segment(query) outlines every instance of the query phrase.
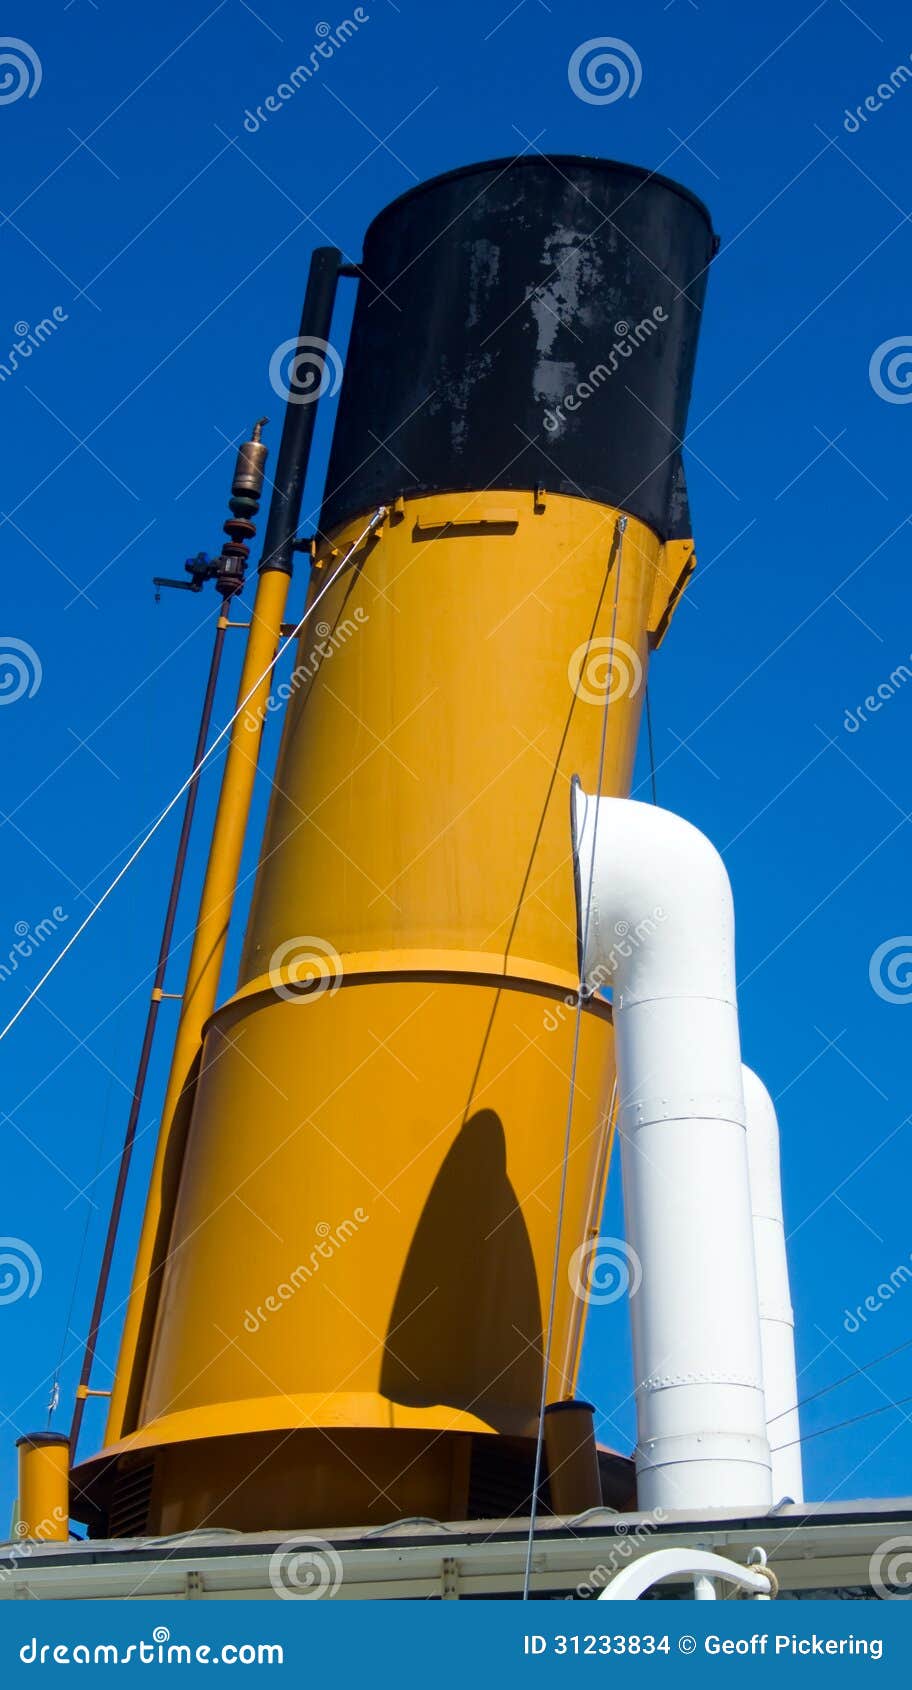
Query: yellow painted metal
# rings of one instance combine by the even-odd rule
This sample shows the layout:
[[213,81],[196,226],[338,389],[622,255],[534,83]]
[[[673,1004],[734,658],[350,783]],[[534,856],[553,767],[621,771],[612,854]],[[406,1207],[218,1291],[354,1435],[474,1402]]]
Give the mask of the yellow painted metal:
[[[598,1261],[600,1225],[606,1194],[617,1123],[618,1103],[618,1090],[615,1082],[612,1088],[611,1099],[604,1115],[599,1150],[599,1161],[591,1192],[589,1213],[583,1236],[586,1247],[579,1275],[581,1290],[585,1293],[593,1283],[593,1273]],[[564,1367],[564,1375],[575,1384],[579,1373],[585,1329],[585,1319],[588,1303],[584,1293],[577,1300],[573,1318],[568,1331]]]
[[144,1313],[150,1293],[155,1294],[163,1237],[170,1226],[176,1168],[193,1085],[200,1061],[203,1026],[214,1009],[249,812],[265,709],[272,685],[269,669],[278,646],[290,579],[283,571],[266,571],[259,575],[238,691],[238,704],[250,699],[230,730],[208,862],[184,990],[147,1201],[108,1418],[107,1439],[117,1438],[130,1411],[129,1393],[144,1362]]
[[[103,1460],[158,1450],[150,1530],[203,1522],[274,1525],[274,1495],[288,1497],[287,1524],[394,1518],[406,1491],[411,1511],[466,1510],[469,1434],[518,1440],[535,1436],[556,1226],[578,972],[569,815],[570,776],[595,790],[607,688],[611,699],[602,791],[626,794],[630,785],[648,652],[677,583],[657,535],[613,508],[563,496],[504,495],[456,494],[397,501],[388,526],[361,549],[303,630],[235,997],[211,1016],[185,1112],[192,1117],[180,1169],[163,1193],[157,1248],[167,1252],[152,1343],[125,1339]],[[585,1240],[604,1175],[613,1062],[609,1008],[596,1000],[583,1013],[548,1399],[572,1397],[580,1328],[574,1253]],[[362,517],[316,556],[312,595],[363,528]],[[268,1436],[269,1486],[248,1486],[251,1440]],[[138,1283],[153,1260],[147,1216]],[[185,1085],[195,1053],[186,1042],[179,1086]],[[395,1477],[415,1468],[424,1476],[410,1488]],[[314,1480],[301,1493],[301,1462]]]
[[19,1488],[16,1533],[17,1538],[52,1542],[66,1542],[69,1538],[69,1443],[65,1436],[49,1433],[37,1433],[20,1437],[17,1441]]
[[664,546],[659,570],[657,574],[652,606],[650,610],[649,628],[652,649],[656,649],[664,637],[682,595],[696,568],[696,558],[693,539],[688,538],[667,541]]
[[[510,500],[523,514],[509,532],[487,532],[473,515],[480,498],[457,494],[408,501],[358,570],[344,576],[320,606],[327,656],[319,657],[320,635],[303,634],[300,666],[305,679],[291,701],[264,850],[279,852],[273,868],[258,876],[241,972],[242,981],[265,971],[276,948],[297,931],[324,937],[339,952],[447,946],[575,968],[575,917],[567,831],[569,773],[595,778],[606,682],[614,692],[604,780],[606,791],[629,791],[662,546],[646,526],[629,517],[624,543],[613,667],[610,661],[617,512],[588,501],[551,495],[536,514],[531,493]],[[358,519],[333,540],[340,552],[360,532]]]

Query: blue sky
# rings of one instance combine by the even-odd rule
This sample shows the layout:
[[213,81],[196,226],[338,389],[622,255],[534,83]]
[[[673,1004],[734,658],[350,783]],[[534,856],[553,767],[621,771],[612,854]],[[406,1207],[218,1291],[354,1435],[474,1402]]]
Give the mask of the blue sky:
[[[217,544],[235,440],[262,411],[280,415],[266,375],[274,346],[295,333],[310,247],[329,240],[357,258],[366,221],[417,177],[528,147],[620,157],[676,176],[708,201],[724,245],[712,268],[691,417],[689,478],[700,569],[651,673],[659,801],[700,825],[723,850],[736,896],[744,1053],[778,1098],[802,1395],[862,1370],[804,1411],[805,1434],[880,1407],[877,1418],[807,1441],[807,1494],[830,1498],[908,1493],[912,1349],[866,1369],[911,1332],[912,1288],[895,1270],[912,1265],[908,994],[872,989],[871,955],[911,930],[908,803],[912,684],[888,679],[912,654],[912,407],[884,343],[912,345],[911,84],[878,101],[876,88],[912,55],[912,25],[886,0],[734,8],[717,0],[605,5],[466,0],[457,8],[374,0],[358,34],[253,135],[243,121],[315,46],[318,24],[347,15],[277,0],[164,0],[152,10],[90,0],[33,0],[6,8],[3,25],[41,60],[40,87],[0,107],[5,159],[2,233],[6,310],[0,352],[57,308],[56,329],[1,385],[4,630],[39,654],[41,687],[0,713],[5,765],[0,833],[0,956],[57,909],[57,933],[0,984],[4,1022],[187,770],[207,658],[214,597],[153,596],[150,578]],[[3,1232],[27,1240],[43,1266],[36,1295],[2,1306],[4,1497],[12,1495],[14,1435],[43,1421],[50,1376],[63,1352],[61,1425],[66,1425],[113,1175],[106,1167],[122,1135],[174,842],[166,828],[2,1048]],[[625,1449],[634,1436],[625,1307],[617,1303],[591,1313],[582,1382],[604,1411],[603,1435]],[[607,33],[631,44],[644,70],[636,96],[594,106],[573,94],[566,65],[581,42]],[[111,1300],[125,1292],[168,1044],[159,1040]],[[304,511],[318,504],[335,403],[323,407]],[[268,786],[261,782],[245,870],[252,864]],[[618,1182],[613,1182],[603,1231],[621,1231]],[[854,729],[846,716],[871,694],[882,707]],[[883,1304],[848,1331],[845,1314],[871,1298]],[[219,699],[219,722],[230,712],[236,652]],[[201,822],[211,814],[213,776],[202,783]],[[116,1355],[115,1323],[105,1329],[104,1363]]]

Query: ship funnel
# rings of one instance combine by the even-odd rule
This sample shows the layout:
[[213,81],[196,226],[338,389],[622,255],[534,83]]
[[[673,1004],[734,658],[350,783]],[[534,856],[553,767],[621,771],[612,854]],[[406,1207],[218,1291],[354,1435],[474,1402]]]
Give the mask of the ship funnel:
[[625,799],[588,796],[577,782],[572,800],[583,982],[612,987],[624,1199],[628,1243],[639,1259],[643,1281],[630,1301],[637,1414],[637,1496],[640,1509],[768,1506],[772,1500],[734,963],[734,917],[728,875],[719,853],[695,827],[669,811]]
[[680,459],[709,263],[717,244],[706,207],[678,183],[633,167],[598,159],[541,156],[497,161],[454,172],[414,188],[383,211],[367,230],[358,300],[328,477],[322,525],[326,531],[394,496],[464,489],[546,489],[628,510],[665,538],[690,536]]
[[[308,350],[326,352],[321,381],[290,395],[279,455],[279,484],[296,498],[268,529],[266,566],[283,580],[303,546],[295,531],[313,396],[332,401],[343,363],[331,315],[336,278],[356,280],[354,313],[295,669],[245,729],[219,804],[235,845],[263,719],[269,734],[285,701],[273,786],[236,984],[221,1003],[192,991],[178,1078],[166,1103],[103,1448],[76,1470],[77,1493],[96,1533],[368,1525],[414,1515],[453,1520],[529,1513],[543,1398],[549,1408],[574,1399],[585,1308],[572,1265],[597,1225],[610,1149],[614,1061],[610,1006],[593,996],[582,1009],[567,1179],[562,1164],[579,974],[567,792],[571,777],[621,797],[630,787],[648,666],[694,564],[680,458],[713,233],[707,210],[682,186],[627,165],[558,155],[483,163],[421,185],[381,212],[367,231],[361,264],[340,266],[334,249],[314,274]],[[724,1384],[710,1471],[744,1496],[763,1489],[767,1446],[754,1401],[756,1315],[738,1261],[714,1258],[721,1308],[754,1310],[739,1339],[746,1385]],[[660,1457],[691,1474],[686,1427],[714,1424],[713,1394],[682,1389],[666,1397],[676,1426]],[[741,1195],[742,1122],[739,1075],[707,1130]],[[202,926],[208,984],[223,946],[235,857],[218,867],[217,927]],[[275,597],[264,634],[272,651],[285,600]],[[689,1243],[679,1274],[691,1286]]]

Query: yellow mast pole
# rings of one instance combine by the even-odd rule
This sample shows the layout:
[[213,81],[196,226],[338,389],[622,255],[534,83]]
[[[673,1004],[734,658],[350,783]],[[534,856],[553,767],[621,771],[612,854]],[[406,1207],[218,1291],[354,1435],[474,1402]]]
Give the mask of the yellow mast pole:
[[[290,372],[282,434],[238,696],[239,713],[231,730],[196,929],[190,959],[118,1363],[111,1398],[106,1443],[131,1430],[143,1373],[134,1366],[137,1352],[149,1338],[151,1322],[144,1321],[147,1307],[154,1309],[164,1242],[161,1235],[166,1198],[182,1148],[178,1133],[185,1129],[201,1050],[203,1027],[215,1008],[233,900],[247,826],[273,664],[281,633],[293,564],[293,554],[322,380],[314,387],[301,378],[296,360]],[[296,346],[306,365],[309,347],[327,347],[342,256],[338,248],[321,246],[312,254]]]
[[172,1131],[181,1103],[192,1088],[204,1025],[215,1007],[256,772],[262,728],[272,678],[271,667],[280,638],[291,577],[284,570],[272,568],[259,575],[238,691],[238,705],[249,699],[231,730],[205,877],[162,1113],[159,1135],[110,1406],[108,1438],[120,1436],[128,1406],[127,1399],[150,1279],[156,1269],[156,1246],[162,1210],[162,1194],[165,1166],[172,1144]]

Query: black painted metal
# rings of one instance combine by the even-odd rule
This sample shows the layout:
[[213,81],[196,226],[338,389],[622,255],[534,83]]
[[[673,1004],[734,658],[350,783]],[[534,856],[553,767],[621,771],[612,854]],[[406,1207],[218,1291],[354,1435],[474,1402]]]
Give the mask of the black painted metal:
[[342,254],[335,247],[320,247],[313,251],[300,321],[296,353],[289,349],[286,371],[291,372],[282,431],[259,571],[279,570],[292,574],[294,542],[297,532],[319,398],[332,384],[334,352],[328,345]]
[[600,159],[536,156],[477,165],[430,180],[381,211],[368,230],[321,521],[324,532],[401,493],[487,488],[545,489],[607,502],[641,517],[666,538],[688,531],[679,449],[687,413],[708,264],[717,244],[707,209],[683,187],[637,168]]

